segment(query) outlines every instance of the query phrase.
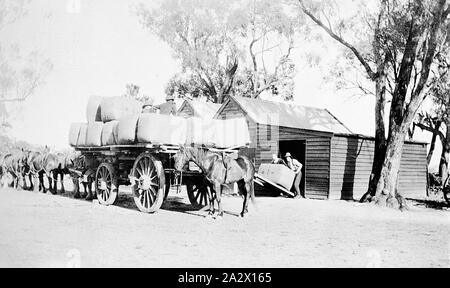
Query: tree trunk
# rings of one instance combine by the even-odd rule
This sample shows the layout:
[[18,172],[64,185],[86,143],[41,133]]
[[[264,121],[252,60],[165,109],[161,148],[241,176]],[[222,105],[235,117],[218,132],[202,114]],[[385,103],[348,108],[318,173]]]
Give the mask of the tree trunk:
[[238,66],[238,61],[236,57],[229,57],[227,61],[226,69],[223,84],[218,93],[216,103],[222,104],[226,99],[226,98],[229,94],[233,85],[234,79]]
[[[444,27],[444,21],[448,14],[443,17],[443,12],[446,5],[446,0],[439,0],[437,5],[434,8],[434,17],[430,29],[426,52],[422,62],[422,66],[419,80],[417,85],[411,94],[409,103],[405,105],[405,102],[410,82],[415,59],[417,59],[417,50],[421,37],[424,32],[420,25],[420,21],[413,20],[409,29],[409,34],[405,46],[396,84],[391,103],[389,125],[389,133],[385,156],[375,194],[375,203],[379,205],[394,207],[398,206],[400,210],[407,209],[406,201],[402,195],[398,192],[398,177],[402,152],[404,143],[408,130],[412,123],[415,115],[425,99],[430,87],[426,86],[429,76],[431,70],[431,66],[439,39],[440,32]],[[414,14],[421,15],[422,11],[415,11]],[[420,4],[413,8],[420,10]],[[449,8],[445,13],[450,12]]]
[[[427,167],[429,166],[434,152],[435,148],[436,139],[438,134],[434,132],[432,136],[432,138],[430,144],[430,148],[427,157]],[[436,123],[434,130],[439,129],[440,125],[440,122]]]
[[385,117],[384,113],[385,107],[386,80],[386,76],[384,72],[384,67],[380,66],[379,70],[380,74],[376,80],[376,85],[375,90],[376,94],[375,113],[375,139],[374,156],[371,173],[369,181],[368,188],[367,192],[361,197],[360,202],[371,202],[373,197],[375,196],[376,189],[385,155],[386,150]]
[[375,203],[382,206],[386,206],[394,208],[399,208],[400,210],[407,209],[407,204],[405,199],[398,191],[398,177],[403,147],[408,131],[408,127],[410,127],[413,121],[416,112],[421,103],[420,101],[414,101],[414,103],[409,103],[409,107],[405,111],[403,119],[399,125],[393,124],[390,130],[389,137],[387,143],[384,162],[382,166],[379,180],[377,184],[375,196]]
[[446,121],[446,135],[442,142],[442,150],[440,162],[439,166],[440,168],[439,170],[442,181],[443,186],[445,181],[448,176],[448,166],[450,159],[450,121]]
[[400,209],[406,208],[406,202],[402,196],[397,192],[398,177],[402,152],[405,139],[406,138],[407,130],[404,125],[393,127],[386,149],[385,158],[381,170],[379,181],[378,180],[375,196],[375,203],[382,206],[397,207],[397,203]]

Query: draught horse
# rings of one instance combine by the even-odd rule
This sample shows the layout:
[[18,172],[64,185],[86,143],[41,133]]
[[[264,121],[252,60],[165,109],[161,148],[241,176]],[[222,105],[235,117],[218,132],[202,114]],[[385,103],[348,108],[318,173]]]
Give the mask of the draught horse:
[[6,179],[3,179],[6,174],[6,170],[4,166],[4,163],[5,153],[1,153],[0,156],[0,187],[3,187],[4,185],[4,180]]
[[30,179],[31,184],[32,182],[32,176],[37,177],[38,179],[38,191],[42,190],[45,194],[47,190],[44,184],[44,176],[47,177],[49,186],[48,190],[53,194],[57,194],[57,179],[59,174],[61,178],[62,193],[64,193],[63,177],[62,168],[63,170],[62,164],[64,160],[64,155],[59,153],[55,154],[50,152],[48,148],[43,151],[28,151],[26,154],[26,161],[25,170]]
[[22,153],[17,151],[15,152],[5,154],[2,158],[2,174],[6,176],[9,174],[11,175],[13,179],[12,183],[12,187],[17,189],[19,186],[19,181],[23,171],[22,162]]
[[243,206],[240,215],[242,218],[248,211],[248,201],[251,199],[254,203],[254,179],[255,169],[253,164],[246,156],[240,155],[233,157],[219,154],[200,147],[181,147],[175,156],[175,169],[181,171],[189,161],[193,161],[202,171],[207,180],[211,191],[209,213],[211,215],[215,214],[214,205],[214,200],[216,200],[218,205],[218,216],[223,216],[223,211],[221,203],[222,185],[232,184],[237,182],[240,194],[243,195]]
[[49,189],[51,193],[56,194],[57,190],[57,182],[59,177],[61,188],[61,193],[65,193],[64,180],[64,175],[69,175],[72,180],[74,186],[75,192],[74,198],[84,198],[87,196],[86,200],[92,200],[94,197],[91,188],[91,184],[93,181],[92,176],[86,176],[87,180],[82,182],[85,192],[80,195],[79,182],[80,178],[86,173],[85,161],[84,157],[78,152],[72,152],[64,153],[60,152],[56,153],[51,153],[46,149],[42,152],[36,151],[28,153],[28,159],[27,161],[30,173],[39,178],[39,186],[38,191],[47,192],[44,183],[44,176],[48,177]]
[[[92,184],[95,179],[95,173],[92,168],[90,168],[86,160],[86,157],[79,152],[72,152],[65,155],[60,171],[61,175],[69,174],[72,180],[74,187],[75,195],[74,193],[74,198],[78,199],[80,198],[84,198],[87,200],[92,200],[96,198],[96,196],[92,190]],[[80,182],[82,183],[84,188],[84,192],[80,194]]]

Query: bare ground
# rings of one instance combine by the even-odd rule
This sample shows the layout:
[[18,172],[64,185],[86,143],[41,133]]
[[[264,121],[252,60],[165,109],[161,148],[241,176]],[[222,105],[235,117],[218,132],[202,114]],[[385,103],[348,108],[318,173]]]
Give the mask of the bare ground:
[[131,267],[308,267],[450,267],[450,210],[429,209],[422,205],[415,205],[408,213],[353,202],[313,200],[296,200],[284,198],[256,198],[256,206],[250,204],[248,217],[243,219],[235,216],[241,209],[241,199],[237,197],[224,197],[224,207],[228,213],[221,219],[213,219],[205,217],[206,212],[192,210],[184,194],[172,192],[160,211],[154,214],[145,214],[138,212],[130,195],[125,193],[119,197],[117,205],[107,207],[83,200],[76,200],[69,197],[8,189],[1,189],[0,195],[0,267]]

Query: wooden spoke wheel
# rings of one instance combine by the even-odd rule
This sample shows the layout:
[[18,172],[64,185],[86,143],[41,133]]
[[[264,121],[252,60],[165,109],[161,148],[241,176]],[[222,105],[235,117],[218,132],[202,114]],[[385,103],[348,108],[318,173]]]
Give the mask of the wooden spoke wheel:
[[114,169],[112,165],[108,163],[102,163],[97,169],[95,177],[95,190],[99,203],[103,205],[113,205],[117,197],[118,189],[118,185],[117,180]]
[[141,212],[150,213],[156,212],[161,206],[164,200],[166,190],[164,170],[163,171],[162,163],[149,154],[143,153],[136,159],[131,172],[131,175],[133,179],[132,186],[133,197],[136,205]]
[[208,205],[209,205],[210,201],[210,196],[209,198],[210,193],[205,179],[200,179],[193,181],[189,181],[186,185],[188,197],[189,199],[191,204],[196,208],[200,209]]
[[445,201],[449,204],[450,204],[450,176],[448,176],[444,183],[443,189],[443,193]]
[[173,178],[171,174],[167,173],[165,175],[165,182],[166,182],[165,186],[165,190],[164,201],[167,198],[170,191],[171,185],[171,179]]

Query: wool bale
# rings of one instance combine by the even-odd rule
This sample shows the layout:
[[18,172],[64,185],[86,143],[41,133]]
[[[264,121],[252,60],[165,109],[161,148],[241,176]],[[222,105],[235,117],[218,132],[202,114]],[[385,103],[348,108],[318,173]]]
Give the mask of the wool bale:
[[186,140],[185,144],[189,145],[191,144],[211,146],[215,146],[216,122],[219,120],[201,118],[195,117],[191,117],[186,119],[187,123]]
[[78,137],[76,146],[81,147],[86,146],[87,128],[87,123],[82,123],[80,126],[79,135]]
[[135,143],[136,139],[136,132],[138,119],[140,114],[134,114],[123,117],[119,120],[117,126],[117,144],[123,145]]
[[289,168],[282,164],[274,164],[262,163],[258,170],[258,174],[279,185],[283,187],[289,191],[292,187],[295,176],[295,173]]
[[92,146],[96,147],[101,146],[101,141],[103,125],[104,125],[103,122],[90,122],[92,123],[88,123],[87,127],[86,146]]
[[104,97],[101,102],[101,118],[103,122],[113,121],[114,120],[118,120],[126,116],[134,114],[141,113],[142,109],[142,103],[134,99],[121,96],[116,97]]
[[111,145],[116,145],[118,142],[118,125],[119,121],[114,120],[109,122],[104,123],[102,133],[101,140],[102,146]]
[[235,118],[233,119],[219,120],[215,120],[214,123],[215,128],[214,131],[215,132],[214,136],[215,146],[221,148],[225,148],[240,147],[245,146],[250,143],[250,137],[247,123],[245,118]]
[[81,125],[82,127],[83,123],[72,123],[70,127],[69,134],[69,145],[73,147],[77,146],[80,133]]
[[185,118],[170,115],[146,113],[140,115],[138,123],[137,134],[137,141],[142,143],[165,144],[171,144],[175,145],[182,144],[186,142],[187,123]]
[[86,113],[88,122],[102,121],[101,116],[101,104],[103,97],[99,96],[90,96],[89,100],[88,101]]

